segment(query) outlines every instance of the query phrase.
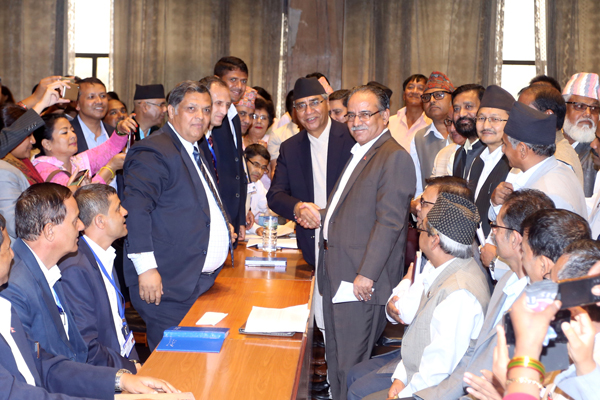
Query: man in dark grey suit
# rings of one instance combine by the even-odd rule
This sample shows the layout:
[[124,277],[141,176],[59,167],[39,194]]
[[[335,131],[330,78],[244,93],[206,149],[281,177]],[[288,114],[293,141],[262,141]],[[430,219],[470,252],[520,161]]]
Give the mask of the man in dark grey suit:
[[[321,241],[318,272],[319,289],[323,296],[325,327],[327,334],[326,352],[328,363],[328,374],[334,399],[346,399],[346,374],[353,365],[368,359],[376,341],[382,332],[386,322],[384,308],[393,288],[399,281],[402,275],[410,200],[413,198],[416,179],[414,165],[409,155],[392,137],[386,127],[389,119],[389,97],[381,89],[370,86],[361,86],[353,90],[348,100],[348,122],[351,133],[357,142],[351,151],[353,155],[329,197],[327,208],[321,211],[318,217],[322,224]],[[331,301],[342,285],[349,287],[350,301],[335,304]],[[300,224],[307,224],[303,218],[298,218]]]

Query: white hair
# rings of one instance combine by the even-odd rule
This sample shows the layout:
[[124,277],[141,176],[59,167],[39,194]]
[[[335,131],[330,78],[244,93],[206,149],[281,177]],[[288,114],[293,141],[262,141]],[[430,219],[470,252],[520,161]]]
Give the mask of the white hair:
[[473,257],[472,245],[467,245],[457,242],[445,235],[440,232],[436,229],[427,221],[427,231],[429,235],[437,235],[440,240],[440,247],[445,253],[457,258],[466,259]]

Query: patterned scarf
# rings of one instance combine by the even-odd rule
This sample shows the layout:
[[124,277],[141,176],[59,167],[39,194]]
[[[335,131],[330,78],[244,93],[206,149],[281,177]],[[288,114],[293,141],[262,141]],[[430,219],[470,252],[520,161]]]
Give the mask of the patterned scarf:
[[44,180],[28,158],[23,159],[19,159],[15,157],[9,153],[2,160],[10,164],[20,170],[24,174],[31,185],[38,183],[43,183]]

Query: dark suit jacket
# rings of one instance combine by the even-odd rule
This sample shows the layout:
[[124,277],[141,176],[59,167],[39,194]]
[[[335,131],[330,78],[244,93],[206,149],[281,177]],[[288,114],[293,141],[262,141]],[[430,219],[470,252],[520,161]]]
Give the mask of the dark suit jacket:
[[99,367],[73,362],[62,356],[55,356],[41,349],[38,358],[34,343],[26,334],[15,310],[12,308],[11,333],[16,344],[35,380],[35,386],[29,386],[19,371],[10,347],[0,334],[0,386],[3,392],[0,398],[10,400],[34,399],[45,400],[70,400],[69,396],[88,397],[103,399],[114,399],[114,381],[117,368]]
[[[374,144],[360,161],[352,173],[330,218],[328,226],[328,251],[324,253],[323,246],[320,247],[320,254],[317,280],[320,292],[324,294],[325,270],[328,276],[332,295],[336,293],[342,281],[353,282],[358,273],[374,281],[374,291],[369,304],[386,305],[393,289],[401,279],[403,271],[410,202],[414,195],[416,184],[416,176],[414,164],[410,155],[391,136],[388,130]],[[339,184],[339,180],[328,199],[328,208]],[[321,211],[321,221],[325,224],[326,209]],[[323,230],[321,230],[321,242],[323,239]]]
[[[120,355],[120,347],[114,325],[112,311],[107,292],[104,283],[101,271],[90,248],[83,238],[79,238],[78,252],[70,254],[59,262],[59,266],[62,276],[61,280],[67,303],[69,304],[75,322],[88,348],[88,356],[87,363],[97,365],[129,369],[132,373],[136,373],[135,365],[126,358]],[[140,360],[134,347],[128,359]],[[116,285],[118,286],[118,279],[114,278]]]
[[472,149],[467,153],[465,153],[464,146],[465,145],[461,146],[456,150],[455,155],[453,169],[453,176],[462,178],[467,179],[469,175],[469,172],[474,161],[481,153],[487,146],[480,140],[478,140],[472,145]]
[[87,347],[79,332],[62,288],[62,284],[60,280],[55,283],[54,289],[63,307],[68,319],[69,338],[67,338],[52,292],[39,265],[30,249],[22,240],[18,239],[12,247],[15,254],[13,267],[12,267],[7,288],[0,293],[1,296],[9,300],[17,312],[28,336],[33,340],[39,342],[42,347],[52,354],[57,355],[62,355],[74,361],[85,363],[88,355]]
[[[226,117],[223,121],[222,125],[213,129],[212,134],[214,149],[217,161],[217,169],[219,181],[218,186],[222,201],[231,223],[234,227],[237,234],[241,225],[245,225],[245,207],[247,192],[247,182],[245,173],[240,121],[239,116],[236,115],[233,120],[238,147],[236,148],[229,121]],[[207,140],[204,138],[199,141],[204,157],[210,162],[207,166],[212,166],[211,155],[208,149]]]
[[[89,149],[83,133],[83,131],[78,118],[76,117],[71,121],[71,125],[72,125],[75,131],[77,138],[77,142],[78,146],[77,153],[80,153]],[[112,135],[115,130],[115,128],[103,122],[102,123],[109,137]]]
[[[502,182],[504,182],[511,168],[505,155],[503,156],[490,173],[483,184],[477,197],[474,202],[478,210],[481,219],[483,231],[486,237],[490,232],[491,229],[488,214],[491,196],[495,188]],[[484,163],[478,155],[472,165],[470,173],[468,185],[474,195],[483,169]]]
[[[296,135],[283,142],[281,146],[274,177],[270,188],[267,194],[269,208],[278,214],[290,220],[294,220],[294,206],[299,202],[314,202],[314,189],[310,141],[306,129]],[[354,146],[355,141],[349,132],[347,126],[336,121],[332,120],[328,146],[326,186],[328,199],[334,186],[351,156],[350,150]],[[296,229],[298,245],[306,262],[311,265],[315,264],[315,237],[315,231],[311,229],[306,229],[297,224]]]
[[0,158],[3,158],[38,128],[44,125],[43,121],[36,111],[30,109],[18,119],[14,124],[7,128],[6,127],[1,130],[0,137]]
[[[137,141],[142,140],[140,137],[139,129],[139,125],[133,132],[133,134],[136,142]],[[146,138],[150,136],[151,134],[160,129],[160,127],[158,126],[152,126],[149,130],[148,134],[147,134]],[[134,119],[135,121],[135,116]]]
[[[195,160],[191,159],[169,124],[165,124],[161,129],[146,139],[137,142],[129,149],[124,166],[124,180],[125,184],[123,205],[128,211],[127,225],[129,233],[126,240],[125,254],[129,254],[153,251],[162,279],[165,300],[183,301],[189,298],[200,277],[207,253],[210,231],[210,216],[208,200],[200,178],[194,165]],[[125,256],[124,271],[126,286],[138,285],[138,277],[132,262]],[[209,166],[208,161],[204,160],[205,164]]]

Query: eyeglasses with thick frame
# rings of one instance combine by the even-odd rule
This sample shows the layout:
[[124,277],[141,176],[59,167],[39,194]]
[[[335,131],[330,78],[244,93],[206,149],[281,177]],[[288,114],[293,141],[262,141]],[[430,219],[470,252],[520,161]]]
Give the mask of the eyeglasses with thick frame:
[[311,109],[315,109],[317,107],[326,100],[324,99],[319,100],[317,99],[313,99],[313,100],[306,102],[295,104],[293,106],[296,110],[298,112],[302,113],[306,111],[309,105]]
[[488,117],[478,116],[476,119],[477,123],[485,123],[486,119],[490,124],[494,125],[499,123],[508,121],[508,119],[503,119],[496,117]]
[[490,227],[493,229],[504,229],[516,232],[518,232],[518,230],[511,228],[503,226],[497,224],[496,221],[492,221],[491,223],[490,221]]
[[360,112],[356,114],[354,113],[349,113],[344,116],[347,118],[347,122],[354,122],[355,118],[358,117],[360,121],[365,122],[369,121],[371,117],[381,112],[383,110],[381,110],[371,113],[366,111],[364,112]]
[[589,105],[589,104],[577,102],[565,102],[566,104],[570,104],[573,108],[575,110],[579,112],[585,111],[588,107],[590,111],[590,114],[600,114],[600,106]]
[[435,204],[434,202],[430,202],[423,199],[425,198],[421,197],[420,200],[420,205],[422,209],[425,205],[426,204],[433,206]]
[[264,173],[268,172],[268,165],[264,166],[257,162],[255,162],[251,160],[246,157],[245,157],[247,161],[251,164],[256,168],[261,169]]
[[445,91],[438,91],[430,93],[424,94],[421,95],[421,99],[423,103],[427,103],[430,102],[432,96],[433,96],[435,100],[441,100],[445,98],[446,94],[451,94],[451,92]]
[[444,120],[444,125],[447,127],[449,127],[454,124],[454,121],[451,119],[448,118]]

